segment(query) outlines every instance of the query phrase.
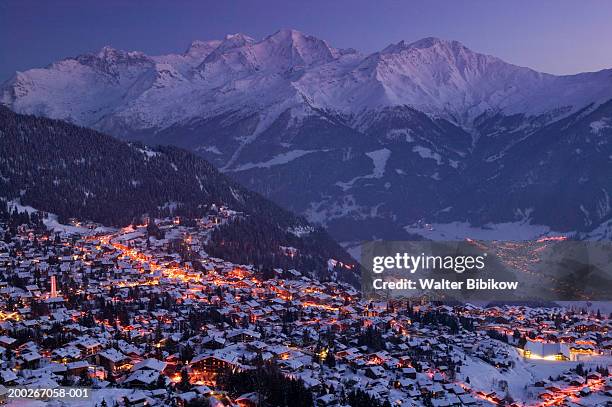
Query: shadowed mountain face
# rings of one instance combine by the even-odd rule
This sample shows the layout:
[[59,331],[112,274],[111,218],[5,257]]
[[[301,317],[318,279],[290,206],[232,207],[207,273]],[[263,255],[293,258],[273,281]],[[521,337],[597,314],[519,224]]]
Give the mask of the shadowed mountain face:
[[[320,228],[310,225],[306,220],[283,209],[259,195],[244,188],[218,171],[205,160],[189,152],[173,147],[146,147],[141,144],[129,144],[93,130],[56,120],[17,114],[0,106],[0,202],[17,200],[22,204],[59,215],[60,221],[71,217],[99,222],[111,226],[123,226],[140,220],[143,214],[159,217],[178,215],[190,218],[204,216],[212,206],[226,205],[232,210],[241,212],[237,219],[224,225],[212,235],[215,253],[238,263],[301,269],[323,279],[334,277],[353,282],[357,281],[354,273],[347,268],[329,269],[329,258],[348,264],[353,262],[349,255]],[[287,257],[280,246],[296,248],[296,255]]]
[[154,56],[105,48],[98,53],[59,61],[46,68],[24,71],[2,86],[2,102],[15,111],[50,116],[105,131],[120,138],[180,146],[195,151],[234,179],[290,209],[326,226],[339,241],[376,238],[403,239],[414,233],[440,238],[452,238],[484,233],[489,238],[529,238],[553,232],[580,232],[583,237],[610,238],[612,153],[612,70],[568,76],[554,76],[509,64],[497,58],[474,52],[457,42],[428,38],[412,43],[400,42],[370,55],[335,48],[322,40],[291,30],[282,30],[259,41],[238,33],[216,41],[195,41],[184,54]]

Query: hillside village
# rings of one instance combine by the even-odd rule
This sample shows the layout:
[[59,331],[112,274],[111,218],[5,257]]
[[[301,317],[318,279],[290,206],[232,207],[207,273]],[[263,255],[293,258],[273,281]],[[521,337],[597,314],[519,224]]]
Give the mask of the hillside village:
[[[178,218],[145,219],[143,224],[115,230],[73,219],[70,225],[47,229],[43,215],[13,215],[0,224],[0,402],[10,402],[8,390],[13,386],[43,388],[75,386],[92,388],[92,406],[271,406],[279,396],[293,397],[294,405],[339,406],[391,406],[564,405],[571,406],[606,405],[612,397],[612,337],[610,316],[603,312],[566,308],[533,308],[517,305],[492,307],[399,301],[375,303],[362,300],[357,289],[345,283],[313,280],[305,270],[286,270],[236,264],[207,255],[206,246],[212,230],[240,214],[224,207],[214,207],[208,215],[194,222]],[[279,256],[294,256],[296,248],[279,247]]]

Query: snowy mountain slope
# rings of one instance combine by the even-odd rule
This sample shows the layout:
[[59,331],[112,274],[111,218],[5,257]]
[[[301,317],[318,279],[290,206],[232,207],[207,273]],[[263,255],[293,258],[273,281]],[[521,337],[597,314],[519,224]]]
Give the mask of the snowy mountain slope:
[[311,220],[326,224],[338,239],[347,240],[376,237],[405,238],[415,224],[460,222],[472,226],[513,223],[543,225],[542,230],[589,232],[611,219],[609,175],[612,171],[612,146],[609,135],[612,128],[612,70],[559,77],[512,65],[494,57],[475,52],[455,41],[427,38],[412,43],[401,41],[369,55],[334,48],[324,41],[294,30],[281,30],[259,41],[238,33],[220,40],[196,41],[182,54],[154,56],[105,48],[98,53],[65,59],[44,68],[21,72],[1,87],[1,102],[16,111],[63,119],[120,137],[155,144],[170,144],[194,150],[238,181]]
[[189,72],[198,65],[212,52],[220,45],[222,41],[218,40],[204,41],[194,40],[183,54],[173,54],[156,56],[152,57],[157,63],[163,64],[167,64],[175,70],[179,72],[184,76],[188,76]]
[[149,57],[139,52],[125,52],[106,47],[96,54],[68,58],[44,68],[19,73],[3,86],[2,102],[18,112],[42,114],[100,128],[111,127],[115,121],[127,122],[130,128],[155,130],[198,118],[211,117],[230,111],[275,109],[280,99],[294,98],[294,105],[305,105],[343,115],[357,115],[364,111],[405,105],[468,127],[477,116],[489,111],[536,116],[547,113],[556,114],[575,111],[591,103],[602,103],[612,96],[612,70],[568,76],[555,76],[512,65],[494,57],[473,52],[459,42],[428,38],[411,43],[401,41],[371,55],[362,55],[352,50],[337,50],[320,39],[292,30],[281,30],[259,41],[242,34],[228,35],[224,40],[194,41],[184,54]]
[[406,105],[430,114],[441,116],[460,124],[469,126],[475,118],[487,111],[502,112],[507,115],[519,113],[536,116],[554,111],[574,111],[592,102],[602,103],[612,96],[612,71],[606,71],[569,76],[554,76],[509,64],[497,58],[473,52],[458,42],[441,40],[436,38],[426,38],[409,44],[404,41],[389,46],[380,52],[368,56],[343,76],[340,85],[320,88],[316,85],[329,78],[315,71],[312,78],[308,78],[309,85],[302,88],[317,105],[325,108],[334,107],[354,113],[364,109],[376,109],[381,107]]

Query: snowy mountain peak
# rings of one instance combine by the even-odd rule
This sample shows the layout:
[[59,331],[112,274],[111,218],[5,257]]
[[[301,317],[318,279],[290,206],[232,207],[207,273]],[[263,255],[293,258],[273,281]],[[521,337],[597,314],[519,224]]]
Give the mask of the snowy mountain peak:
[[457,41],[441,39],[436,37],[427,37],[422,39],[421,39],[408,44],[409,47],[414,48],[421,48],[419,49],[436,47],[455,48],[467,48],[463,44]]
[[107,59],[120,57],[120,56],[124,53],[119,50],[116,49],[109,45],[106,45],[101,48],[96,54],[97,57],[101,59]]
[[119,50],[109,46],[105,46],[101,50],[94,54],[86,54],[60,61],[58,67],[63,70],[67,70],[79,69],[73,64],[76,62],[81,65],[85,66],[100,72],[114,76],[120,75],[120,71],[124,70],[139,69],[152,66],[154,62],[151,58],[139,51],[129,51]]
[[508,66],[512,66],[495,57],[475,52],[468,48],[458,41],[450,41],[441,39],[434,37],[429,37],[413,42],[408,42],[403,40],[395,44],[390,45],[381,51],[380,55],[403,55],[409,58],[408,64],[420,62],[426,64],[434,62],[438,62],[450,66],[454,65],[462,68],[468,65],[484,65],[490,63],[500,63]]
[[[100,60],[104,61],[108,63],[114,63],[136,61],[150,61],[149,57],[143,53],[139,51],[129,51],[119,50],[107,45],[95,54],[95,57]],[[93,55],[86,55],[82,57],[88,58]],[[85,58],[79,57],[78,58],[84,59]]]
[[228,75],[233,76],[254,73],[281,73],[293,68],[324,64],[333,60],[339,55],[338,51],[330,47],[326,42],[315,37],[306,35],[298,31],[289,29],[282,29],[259,41],[253,39],[242,34],[229,35],[216,49],[207,56],[199,68],[205,77],[222,77]]
[[323,63],[328,62],[337,57],[338,51],[329,46],[325,41],[313,36],[307,35],[293,29],[282,29],[262,40],[262,44],[268,44],[274,47],[277,54],[281,54],[285,51],[290,52],[290,55],[284,54],[292,59],[293,64],[299,64],[310,65],[316,63]]
[[298,48],[306,46],[320,46],[329,49],[331,49],[325,41],[313,36],[305,34],[297,30],[291,29],[281,29],[263,39],[262,42],[267,42],[280,43]]
[[224,39],[217,48],[219,52],[229,50],[235,48],[246,46],[252,44],[256,42],[256,40],[244,34],[240,33],[236,33],[234,34],[230,34],[226,35]]
[[591,103],[599,104],[612,98],[612,82],[606,72],[564,76],[548,75],[507,63],[495,57],[474,52],[459,42],[430,37],[413,42],[401,41],[370,55],[333,48],[326,41],[293,29],[282,29],[258,41],[242,33],[227,35],[223,40],[193,41],[185,53],[149,57],[141,52],[120,50],[107,46],[97,52],[63,60],[43,69],[28,70],[6,82],[1,90],[3,103],[20,112],[44,114],[52,117],[68,119],[78,124],[104,126],[111,122],[113,131],[120,122],[122,128],[157,129],[240,110],[246,115],[257,114],[270,120],[289,108],[304,111],[305,105],[338,114],[353,117],[391,107],[408,106],[432,116],[444,118],[467,128],[472,126],[474,119],[487,112],[531,116],[550,115],[548,120],[584,107]]
[[289,39],[293,41],[294,40],[298,40],[304,37],[310,37],[297,30],[289,28],[282,28],[265,38],[273,38],[283,40]]
[[391,44],[385,48],[379,53],[384,54],[389,54],[414,51],[415,50],[429,50],[433,52],[455,52],[462,50],[469,52],[473,52],[459,42],[452,40],[446,40],[435,37],[428,37],[412,42],[402,40],[394,44]]
[[192,56],[202,56],[202,58],[206,56],[220,45],[222,41],[218,40],[203,41],[199,40],[193,41],[185,52],[185,55]]

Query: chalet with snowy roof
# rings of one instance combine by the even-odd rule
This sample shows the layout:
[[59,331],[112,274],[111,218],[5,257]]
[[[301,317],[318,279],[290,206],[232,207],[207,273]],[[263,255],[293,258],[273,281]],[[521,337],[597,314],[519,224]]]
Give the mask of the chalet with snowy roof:
[[118,350],[113,348],[109,348],[97,354],[98,358],[100,364],[106,368],[110,373],[115,373],[121,369],[125,368],[128,364],[131,359]]
[[557,342],[552,343],[541,341],[534,341],[528,340],[525,345],[524,352],[525,357],[531,357],[545,359],[557,360],[570,359],[570,349],[566,344]]
[[198,374],[208,377],[213,377],[226,370],[234,370],[240,367],[238,355],[230,353],[216,351],[211,354],[204,354],[197,356],[191,360],[190,365],[191,369]]

